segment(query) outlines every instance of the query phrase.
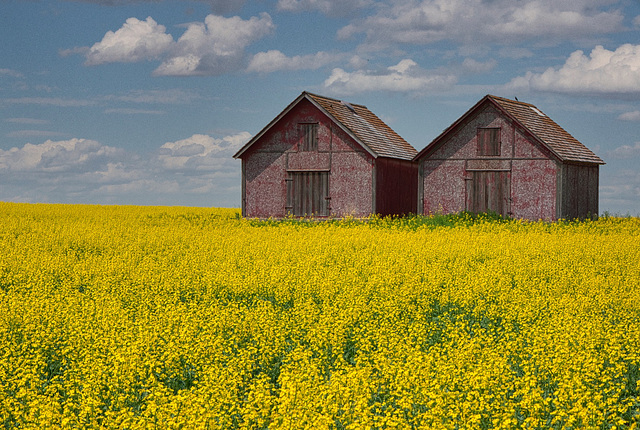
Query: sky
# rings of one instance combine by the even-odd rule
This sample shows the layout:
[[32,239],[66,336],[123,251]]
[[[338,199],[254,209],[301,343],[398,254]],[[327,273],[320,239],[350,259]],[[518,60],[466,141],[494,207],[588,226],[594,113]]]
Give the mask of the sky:
[[487,94],[518,99],[537,106],[607,163],[600,168],[600,213],[640,216],[640,2],[636,0],[347,0],[124,0],[28,1],[0,0],[0,201],[15,202],[240,207],[240,162],[231,156],[304,91],[366,105],[419,151]]

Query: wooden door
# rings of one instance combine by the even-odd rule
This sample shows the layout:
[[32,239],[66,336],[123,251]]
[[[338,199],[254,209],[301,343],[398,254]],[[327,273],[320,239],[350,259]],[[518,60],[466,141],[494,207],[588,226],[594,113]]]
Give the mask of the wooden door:
[[469,193],[467,209],[473,213],[493,212],[505,216],[509,215],[510,211],[510,171],[473,171]]
[[287,182],[287,211],[295,216],[327,216],[329,211],[329,172],[306,171],[304,172],[289,172]]

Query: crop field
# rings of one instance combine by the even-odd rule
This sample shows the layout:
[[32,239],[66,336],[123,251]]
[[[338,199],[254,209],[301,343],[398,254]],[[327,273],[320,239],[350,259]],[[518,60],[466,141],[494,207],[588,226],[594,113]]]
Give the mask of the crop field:
[[268,429],[606,429],[637,428],[640,420],[640,218],[603,217],[596,221],[551,223],[497,220],[469,215],[315,222],[306,220],[262,221],[242,219],[237,209],[114,206],[37,205],[0,203],[0,428]]

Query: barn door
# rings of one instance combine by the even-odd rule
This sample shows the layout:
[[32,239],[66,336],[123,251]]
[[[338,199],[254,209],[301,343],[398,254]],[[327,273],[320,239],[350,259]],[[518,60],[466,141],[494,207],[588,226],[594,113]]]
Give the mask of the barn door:
[[479,213],[492,211],[500,215],[507,216],[510,212],[510,171],[473,171],[468,202],[468,210],[475,213]]
[[327,216],[329,211],[329,172],[306,171],[304,172],[289,172],[287,183],[287,210],[295,216]]

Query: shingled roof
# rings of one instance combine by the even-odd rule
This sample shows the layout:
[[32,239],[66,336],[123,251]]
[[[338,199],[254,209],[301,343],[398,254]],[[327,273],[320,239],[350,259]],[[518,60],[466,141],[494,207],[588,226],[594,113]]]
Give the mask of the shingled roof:
[[418,151],[400,136],[365,106],[357,104],[353,104],[339,100],[310,93],[305,91],[295,100],[279,115],[235,154],[233,158],[238,158],[256,141],[303,99],[307,99],[331,119],[374,157],[386,157],[407,160],[412,160]]
[[487,97],[502,108],[502,109],[523,126],[549,148],[564,161],[582,162],[604,164],[603,160],[601,159],[585,146],[540,110],[531,104],[499,97],[488,95]]
[[489,102],[513,121],[523,130],[532,136],[545,147],[558,157],[562,162],[571,162],[595,164],[605,164],[603,160],[585,146],[535,106],[528,103],[508,99],[491,95],[487,95],[457,121],[420,152],[416,158],[420,157],[426,152],[436,146],[438,141],[485,103]]

